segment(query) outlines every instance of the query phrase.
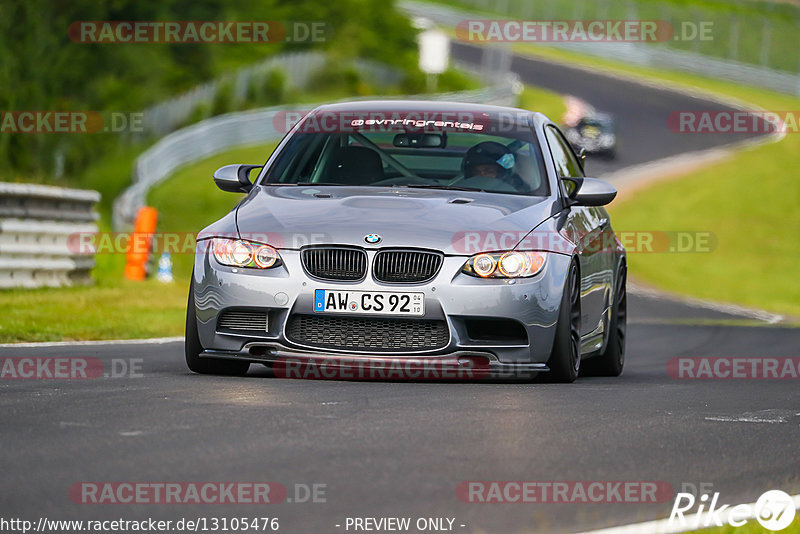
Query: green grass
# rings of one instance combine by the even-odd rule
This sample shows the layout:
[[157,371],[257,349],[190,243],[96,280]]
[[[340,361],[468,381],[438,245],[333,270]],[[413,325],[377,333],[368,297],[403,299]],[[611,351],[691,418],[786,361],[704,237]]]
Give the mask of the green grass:
[[531,86],[525,86],[524,91],[520,94],[517,107],[526,110],[540,112],[547,116],[556,123],[560,123],[566,109],[563,96],[546,90]]
[[0,302],[13,312],[6,315],[0,326],[0,341],[7,342],[139,338],[173,336],[182,334],[182,311],[176,302],[185,302],[188,286],[184,280],[167,286],[151,280],[141,283],[120,280],[112,285],[99,284],[91,289],[82,287],[3,291],[0,295]]
[[800,166],[800,139],[791,137],[785,141],[742,153],[727,161],[676,180],[657,184],[610,208],[615,231],[709,231],[717,237],[717,249],[708,253],[675,253],[653,254],[632,252],[629,256],[631,273],[662,288],[703,298],[732,302],[800,316],[800,285],[797,281],[796,271],[800,256],[800,208],[800,182],[788,170]]

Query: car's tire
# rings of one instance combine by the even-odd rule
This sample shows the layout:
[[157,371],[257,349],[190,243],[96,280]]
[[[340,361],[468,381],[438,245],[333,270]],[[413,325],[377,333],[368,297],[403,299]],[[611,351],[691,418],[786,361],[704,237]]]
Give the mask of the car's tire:
[[627,271],[624,263],[619,268],[609,324],[609,331],[605,349],[602,353],[586,362],[586,370],[596,376],[618,376],[622,373],[625,361],[625,353],[627,318],[627,296],[626,287]]
[[575,381],[579,374],[580,368],[580,340],[581,318],[580,295],[580,278],[577,263],[573,261],[570,266],[566,279],[560,306],[559,315],[552,352],[548,364],[550,371],[540,377],[546,382],[570,383]]
[[249,368],[249,362],[232,361],[219,359],[201,358],[200,354],[204,349],[201,345],[198,332],[194,299],[193,277],[190,285],[186,317],[185,342],[185,358],[188,368],[195,373],[235,376],[242,376],[246,374]]

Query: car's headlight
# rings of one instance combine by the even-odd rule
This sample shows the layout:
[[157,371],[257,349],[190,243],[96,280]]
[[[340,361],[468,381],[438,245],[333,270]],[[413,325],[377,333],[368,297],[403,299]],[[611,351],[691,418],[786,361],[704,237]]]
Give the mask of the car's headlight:
[[243,240],[236,240],[221,238],[213,238],[212,248],[215,259],[221,264],[234,267],[267,269],[281,265],[281,260],[279,255],[275,248],[265,244],[255,243]]
[[540,272],[544,266],[546,259],[546,253],[539,252],[507,251],[499,253],[484,253],[474,256],[468,260],[462,268],[462,272],[469,275],[484,278],[507,278],[530,277]]

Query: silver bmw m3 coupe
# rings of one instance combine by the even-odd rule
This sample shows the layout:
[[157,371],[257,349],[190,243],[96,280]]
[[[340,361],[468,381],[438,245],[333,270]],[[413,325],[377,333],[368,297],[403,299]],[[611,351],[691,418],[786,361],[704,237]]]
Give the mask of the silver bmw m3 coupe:
[[267,364],[278,376],[320,378],[435,379],[523,377],[570,383],[583,373],[619,376],[624,365],[626,322],[626,255],[603,207],[617,195],[611,184],[584,176],[582,155],[576,155],[558,127],[542,114],[513,108],[443,102],[377,101],[328,105],[317,108],[295,124],[264,165],[226,165],[213,174],[217,186],[226,191],[247,193],[231,212],[199,233],[187,311],[185,352],[188,369],[198,373],[242,375],[252,362]]

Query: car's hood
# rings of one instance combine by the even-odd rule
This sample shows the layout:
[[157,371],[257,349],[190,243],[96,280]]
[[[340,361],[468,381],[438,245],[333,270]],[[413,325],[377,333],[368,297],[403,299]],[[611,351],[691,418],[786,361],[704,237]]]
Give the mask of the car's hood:
[[[243,238],[267,237],[277,248],[296,249],[311,243],[327,243],[346,244],[368,247],[418,247],[440,250],[447,254],[462,255],[473,253],[476,239],[482,249],[498,250],[512,248],[525,234],[554,213],[553,203],[549,198],[487,193],[378,187],[318,186],[260,186],[237,207],[237,227]],[[380,235],[380,243],[369,244],[364,239],[369,234]],[[465,247],[465,239],[472,240]],[[515,242],[512,236],[520,236]]]

